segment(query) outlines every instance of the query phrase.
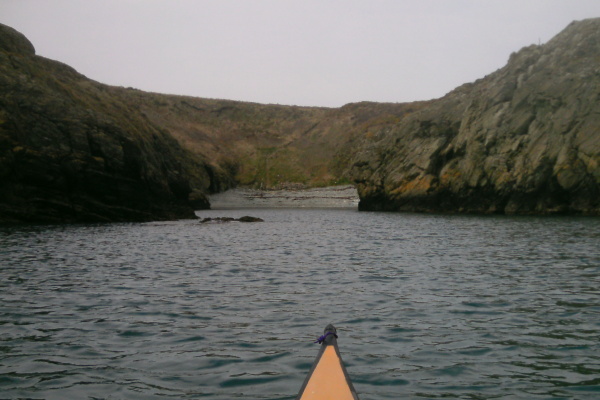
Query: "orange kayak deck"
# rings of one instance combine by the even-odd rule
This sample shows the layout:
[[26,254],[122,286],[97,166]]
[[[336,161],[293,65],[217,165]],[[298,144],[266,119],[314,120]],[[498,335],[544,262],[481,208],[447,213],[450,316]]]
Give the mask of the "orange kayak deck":
[[325,329],[324,335],[318,341],[322,343],[321,348],[313,365],[297,397],[297,400],[358,400],[357,394],[350,380],[341,358],[337,344],[337,332],[333,325],[328,325]]

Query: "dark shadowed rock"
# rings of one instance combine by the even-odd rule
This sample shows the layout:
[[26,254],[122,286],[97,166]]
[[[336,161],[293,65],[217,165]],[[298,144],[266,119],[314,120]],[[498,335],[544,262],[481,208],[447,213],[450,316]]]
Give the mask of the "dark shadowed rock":
[[33,47],[20,33],[0,24],[0,222],[144,221],[158,219],[195,218],[190,202],[191,193],[196,207],[207,206],[207,200],[202,194],[210,185],[210,178],[202,161],[182,148],[176,140],[162,128],[150,123],[140,114],[118,100],[118,89],[99,84],[84,77],[66,65],[34,55]]

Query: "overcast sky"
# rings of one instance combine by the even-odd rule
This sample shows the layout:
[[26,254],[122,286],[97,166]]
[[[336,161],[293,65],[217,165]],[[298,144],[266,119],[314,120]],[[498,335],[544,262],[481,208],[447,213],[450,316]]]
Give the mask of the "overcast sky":
[[36,48],[37,54],[66,63],[90,78],[103,83],[165,93],[279,104],[336,107],[356,101],[405,102],[440,97],[461,84],[474,81],[505,65],[511,52],[528,45],[546,42],[573,21],[600,16],[600,0],[207,0],[0,0],[0,22],[16,29],[26,35]]

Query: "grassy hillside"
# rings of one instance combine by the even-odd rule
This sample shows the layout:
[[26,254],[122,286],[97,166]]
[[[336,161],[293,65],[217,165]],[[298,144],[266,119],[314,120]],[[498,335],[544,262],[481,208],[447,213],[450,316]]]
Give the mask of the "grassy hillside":
[[314,187],[349,182],[345,175],[350,157],[357,150],[351,146],[359,136],[373,134],[381,125],[393,123],[409,113],[424,106],[424,102],[407,104],[363,103],[350,104],[339,109],[270,105],[149,93],[131,89],[113,88],[115,95],[150,121],[168,131],[187,149],[202,156],[211,166],[220,183],[212,191],[219,191],[233,185],[242,185],[268,189],[293,184]]

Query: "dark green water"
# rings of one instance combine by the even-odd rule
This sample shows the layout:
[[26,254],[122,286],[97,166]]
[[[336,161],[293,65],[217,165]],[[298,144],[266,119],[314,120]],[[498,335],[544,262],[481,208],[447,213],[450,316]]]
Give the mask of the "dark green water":
[[364,213],[348,210],[209,210],[200,216],[256,216],[266,220],[259,224],[202,224],[192,221],[139,224],[84,225],[0,228],[0,399],[293,399],[319,349],[312,343],[329,321],[338,326],[340,350],[361,399],[595,399],[600,398],[600,220],[596,218],[523,218]]

